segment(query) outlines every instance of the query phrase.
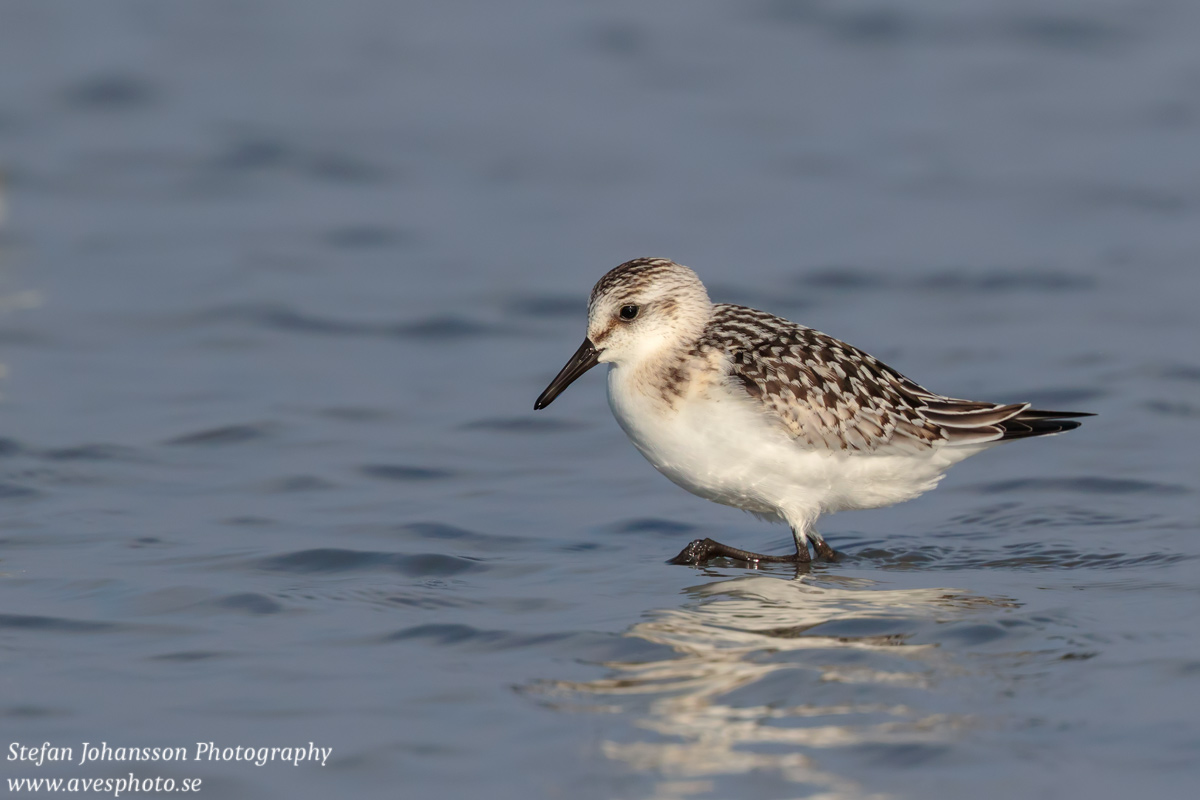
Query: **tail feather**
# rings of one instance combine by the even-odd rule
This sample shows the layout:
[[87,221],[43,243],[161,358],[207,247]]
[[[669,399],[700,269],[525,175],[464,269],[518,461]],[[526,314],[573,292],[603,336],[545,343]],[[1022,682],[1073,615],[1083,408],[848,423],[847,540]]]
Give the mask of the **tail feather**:
[[1029,409],[1000,424],[1004,432],[1000,439],[1002,441],[1054,434],[1075,429],[1082,424],[1074,419],[1096,415],[1089,412],[1064,412]]
[[1091,412],[1067,412],[1043,410],[1030,409],[1020,413],[1016,418],[1021,420],[1030,419],[1062,419],[1079,418],[1093,416],[1097,415]]
[[944,428],[977,429],[984,427],[998,425],[1012,418],[1019,418],[1029,407],[1029,403],[1005,405],[977,404],[981,407],[959,407],[946,403],[926,403],[919,411],[925,419]]
[[919,398],[921,402],[918,412],[925,420],[941,428],[949,444],[962,446],[1055,434],[1079,427],[1080,423],[1073,420],[1095,415],[1089,412],[1069,412],[1032,409],[1028,403],[1008,404],[996,404],[929,395]]

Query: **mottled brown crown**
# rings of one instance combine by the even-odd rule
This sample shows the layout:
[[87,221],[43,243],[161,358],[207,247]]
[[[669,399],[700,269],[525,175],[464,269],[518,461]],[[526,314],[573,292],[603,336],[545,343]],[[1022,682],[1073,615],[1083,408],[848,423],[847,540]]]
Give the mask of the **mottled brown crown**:
[[614,268],[604,275],[594,286],[589,297],[589,305],[594,304],[598,298],[615,291],[627,290],[632,293],[665,279],[686,274],[698,282],[691,270],[665,258],[638,258],[624,263]]

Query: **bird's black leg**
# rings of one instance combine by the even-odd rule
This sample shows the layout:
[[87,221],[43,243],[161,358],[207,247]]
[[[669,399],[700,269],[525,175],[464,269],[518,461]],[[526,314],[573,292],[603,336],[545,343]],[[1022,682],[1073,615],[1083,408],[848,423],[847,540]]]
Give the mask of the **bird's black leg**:
[[807,563],[811,561],[811,556],[806,546],[801,549],[798,543],[796,554],[785,556],[760,554],[736,548],[717,542],[709,537],[693,541],[668,563],[684,565],[700,565],[714,558],[728,558],[754,565],[760,563]]
[[832,562],[838,560],[837,554],[832,547],[828,545],[821,535],[814,531],[808,530],[807,536],[812,542],[813,548],[819,557],[823,560]]

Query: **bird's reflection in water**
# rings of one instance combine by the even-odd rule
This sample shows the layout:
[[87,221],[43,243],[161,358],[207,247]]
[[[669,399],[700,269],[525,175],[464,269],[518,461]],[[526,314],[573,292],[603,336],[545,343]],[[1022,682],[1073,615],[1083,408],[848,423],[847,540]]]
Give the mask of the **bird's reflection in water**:
[[[654,732],[649,738],[635,730],[626,741],[606,740],[602,745],[605,755],[655,777],[655,799],[702,796],[722,791],[721,780],[740,778],[738,796],[754,796],[752,784],[792,784],[797,796],[829,798],[881,797],[822,764],[833,748],[883,748],[872,760],[904,759],[908,753],[950,741],[971,719],[966,715],[928,710],[939,705],[931,689],[962,677],[967,669],[936,643],[935,631],[940,624],[1013,602],[973,596],[951,589],[878,590],[870,581],[825,576],[818,582],[806,575],[792,581],[758,575],[719,581],[688,590],[697,602],[686,608],[651,612],[649,620],[635,624],[626,634],[671,648],[671,657],[639,663],[607,662],[607,677],[585,682],[546,682],[540,687],[559,707],[630,715],[635,729]],[[744,781],[752,771],[759,781]]]

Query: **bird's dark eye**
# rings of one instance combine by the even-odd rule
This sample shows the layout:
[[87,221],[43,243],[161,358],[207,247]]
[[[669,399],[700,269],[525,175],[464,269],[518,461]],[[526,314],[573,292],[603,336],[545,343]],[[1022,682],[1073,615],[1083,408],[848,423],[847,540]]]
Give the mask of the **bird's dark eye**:
[[640,309],[638,305],[626,305],[621,308],[619,313],[622,320],[632,320],[637,317]]

